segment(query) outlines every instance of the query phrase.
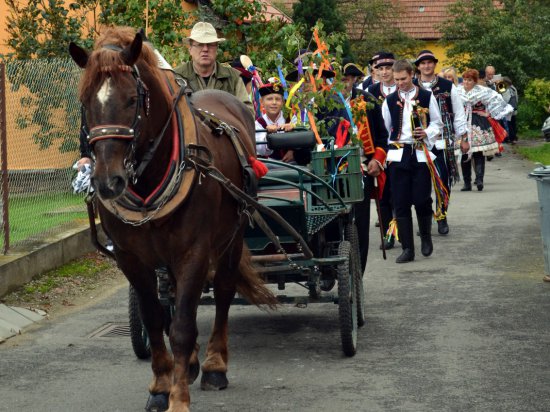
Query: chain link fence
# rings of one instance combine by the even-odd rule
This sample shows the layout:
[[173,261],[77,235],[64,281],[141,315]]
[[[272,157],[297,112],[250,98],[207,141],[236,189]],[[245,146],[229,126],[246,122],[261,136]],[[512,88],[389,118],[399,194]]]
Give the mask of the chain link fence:
[[52,238],[86,221],[84,194],[74,194],[70,183],[76,173],[71,167],[79,157],[80,105],[77,96],[77,88],[81,71],[71,59],[41,59],[0,62],[0,161],[2,181],[0,185],[1,213],[1,223],[0,248],[4,254],[21,250],[28,250],[42,245]]

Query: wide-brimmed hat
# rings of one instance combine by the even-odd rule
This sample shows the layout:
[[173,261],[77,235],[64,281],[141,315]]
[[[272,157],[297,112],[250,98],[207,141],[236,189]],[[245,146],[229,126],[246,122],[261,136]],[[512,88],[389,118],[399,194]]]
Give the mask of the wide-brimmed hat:
[[372,63],[373,61],[372,66],[375,68],[379,68],[385,66],[392,66],[395,62],[395,57],[393,53],[387,52],[381,52],[377,55],[373,56]]
[[207,43],[213,43],[225,41],[225,38],[218,38],[217,33],[213,25],[209,23],[205,22],[197,22],[193,27],[189,36],[186,40],[192,40],[198,43],[206,44]]
[[422,61],[428,60],[432,60],[437,64],[438,60],[433,53],[429,50],[423,50],[418,53],[418,54],[414,63],[417,67]]
[[346,76],[351,76],[362,77],[364,76],[364,72],[354,63],[348,63],[344,65],[343,70],[343,75]]
[[[287,74],[284,79],[291,82],[296,82],[300,80],[301,75],[299,74],[298,69],[295,69]],[[335,72],[331,70],[325,69],[323,69],[322,72],[321,76],[325,78],[331,78],[335,77]],[[312,72],[313,76],[317,76],[320,70],[314,67]],[[312,66],[306,66],[308,67],[303,67],[303,71],[304,73]]]

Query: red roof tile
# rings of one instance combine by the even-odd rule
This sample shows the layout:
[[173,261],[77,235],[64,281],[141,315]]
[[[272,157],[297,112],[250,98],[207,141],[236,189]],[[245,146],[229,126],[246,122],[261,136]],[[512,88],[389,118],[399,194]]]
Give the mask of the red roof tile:
[[[402,15],[392,23],[395,27],[400,29],[405,33],[415,39],[430,40],[441,38],[441,33],[436,28],[448,18],[448,7],[457,0],[392,0],[398,3],[402,10]],[[281,3],[290,10],[292,10],[292,5],[299,0],[283,0]],[[358,27],[354,28],[353,23],[348,25],[350,37],[357,37],[353,32],[361,29]],[[347,1],[341,1],[342,4]]]

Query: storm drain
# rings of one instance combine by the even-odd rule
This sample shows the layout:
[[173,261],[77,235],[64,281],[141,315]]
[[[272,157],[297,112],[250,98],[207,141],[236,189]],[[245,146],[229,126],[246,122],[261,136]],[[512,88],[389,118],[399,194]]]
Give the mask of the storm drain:
[[130,336],[130,328],[128,323],[119,323],[109,322],[90,334],[89,333],[88,338],[103,338],[122,337],[126,337]]

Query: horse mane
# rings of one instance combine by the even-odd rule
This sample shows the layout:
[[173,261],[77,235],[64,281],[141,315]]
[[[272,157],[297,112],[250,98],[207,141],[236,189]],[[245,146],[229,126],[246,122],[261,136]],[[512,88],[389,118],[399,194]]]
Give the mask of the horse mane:
[[[80,100],[96,86],[103,83],[106,78],[110,77],[116,82],[119,75],[125,71],[126,64],[122,59],[120,52],[104,47],[109,45],[124,48],[130,45],[134,39],[137,32],[134,28],[122,26],[111,26],[102,32],[101,36],[96,40],[93,52],[89,56],[86,67],[79,84],[79,96]],[[163,81],[162,73],[158,66],[158,60],[151,45],[147,42],[143,42],[142,48],[140,56],[137,63],[143,63],[147,71],[159,82]]]

